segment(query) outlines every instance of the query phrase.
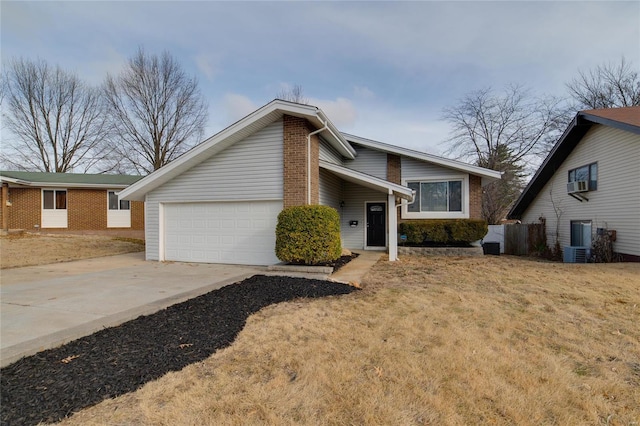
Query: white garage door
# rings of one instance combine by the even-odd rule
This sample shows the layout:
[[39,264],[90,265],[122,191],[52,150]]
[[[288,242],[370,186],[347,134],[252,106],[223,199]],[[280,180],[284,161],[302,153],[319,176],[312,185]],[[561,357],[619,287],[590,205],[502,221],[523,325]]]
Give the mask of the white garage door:
[[165,260],[192,262],[240,264],[255,265],[270,265],[278,262],[275,253],[275,231],[278,215],[283,205],[281,201],[261,201],[257,202],[224,202],[164,204],[165,232]]

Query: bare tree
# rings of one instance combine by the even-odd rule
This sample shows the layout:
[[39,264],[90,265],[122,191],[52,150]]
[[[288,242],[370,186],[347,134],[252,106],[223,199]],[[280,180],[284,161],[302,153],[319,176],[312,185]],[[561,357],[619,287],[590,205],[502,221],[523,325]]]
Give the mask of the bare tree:
[[305,97],[303,89],[301,85],[295,85],[291,88],[287,90],[283,89],[275,96],[279,99],[302,104],[308,104],[309,100]]
[[99,90],[87,86],[74,74],[65,71],[58,66],[52,68],[43,60],[14,59],[10,62],[3,73],[3,106],[6,129],[10,131],[13,137],[9,138],[3,135],[2,161],[7,167],[26,170],[34,170],[48,172],[85,172],[98,166],[105,158],[108,153],[105,137],[107,133],[100,94]]
[[116,77],[108,75],[104,87],[109,117],[114,130],[115,148],[122,157],[124,166],[143,174],[157,170],[194,146],[201,137],[207,114],[207,106],[199,89],[196,78],[187,76],[175,59],[166,50],[161,56],[148,54],[141,48],[128,62],[125,69]]
[[577,104],[576,109],[596,109],[635,106],[640,105],[640,76],[636,68],[622,57],[619,63],[615,64],[609,63],[600,65],[588,71],[579,71],[579,75],[566,85],[570,95]]
[[564,129],[566,121],[566,111],[560,108],[561,100],[551,97],[541,99],[533,97],[522,86],[511,85],[498,95],[490,87],[469,93],[453,107],[445,108],[443,118],[452,125],[451,137],[447,141],[450,145],[447,153],[487,168],[504,172],[503,179],[485,188],[483,198],[483,217],[490,223],[497,223],[502,216],[517,197],[522,187],[524,171],[533,171],[535,166],[550,148]]

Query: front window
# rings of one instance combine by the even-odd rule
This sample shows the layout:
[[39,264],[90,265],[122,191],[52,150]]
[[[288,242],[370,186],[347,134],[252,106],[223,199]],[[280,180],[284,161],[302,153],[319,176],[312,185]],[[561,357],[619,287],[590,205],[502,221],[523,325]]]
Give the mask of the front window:
[[568,182],[583,181],[588,182],[588,187],[589,191],[593,191],[597,189],[597,178],[598,170],[597,163],[592,163],[573,169],[569,170],[568,175]]
[[109,210],[130,210],[130,202],[127,200],[119,200],[117,195],[115,191],[108,191],[108,204]]
[[407,206],[407,211],[411,213],[430,212],[462,212],[462,180],[451,180],[449,181],[421,181],[407,182],[407,186],[416,192],[415,202]]
[[66,206],[67,200],[67,190],[43,190],[43,208],[46,210],[64,210],[68,207]]

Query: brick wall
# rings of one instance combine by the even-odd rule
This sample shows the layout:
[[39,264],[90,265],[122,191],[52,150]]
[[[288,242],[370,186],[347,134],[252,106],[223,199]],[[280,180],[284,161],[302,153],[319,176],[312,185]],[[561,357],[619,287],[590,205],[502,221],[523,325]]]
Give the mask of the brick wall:
[[131,230],[144,230],[144,202],[138,201],[130,201],[131,215]]
[[[305,119],[285,115],[283,121],[283,154],[284,208],[307,204],[307,135],[314,130]],[[311,204],[319,204],[319,137],[315,134],[311,139]]]
[[[107,191],[92,189],[67,189],[67,197],[68,231],[108,230],[107,225]],[[42,193],[40,188],[9,188],[8,199],[13,205],[6,208],[7,216],[7,224],[9,229],[23,229],[29,231],[36,230],[35,225],[41,225],[41,201]],[[134,201],[131,205],[131,230],[144,230],[144,202]],[[7,200],[2,199],[3,203]]]
[[96,230],[107,229],[107,190],[83,189],[69,189],[67,192],[67,204],[68,230]]
[[469,200],[470,206],[469,217],[472,219],[482,219],[482,192],[481,177],[473,175],[469,175]]
[[41,197],[41,190],[36,188],[9,188],[9,193],[8,200],[13,204],[6,209],[7,215],[7,223],[9,229],[22,229],[30,231],[35,230],[35,225],[40,225]]
[[401,184],[401,160],[400,156],[392,154],[387,154],[387,181],[398,184]]

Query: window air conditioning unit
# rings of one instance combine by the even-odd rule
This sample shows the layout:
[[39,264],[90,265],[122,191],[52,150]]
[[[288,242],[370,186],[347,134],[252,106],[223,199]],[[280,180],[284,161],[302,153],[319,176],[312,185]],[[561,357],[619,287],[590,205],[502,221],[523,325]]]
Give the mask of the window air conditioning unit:
[[567,193],[571,194],[572,193],[587,192],[588,190],[588,181],[572,181],[574,182],[569,182],[567,185]]
[[587,263],[587,262],[591,255],[589,247],[577,246],[568,246],[564,248],[563,255],[563,259],[564,263]]

